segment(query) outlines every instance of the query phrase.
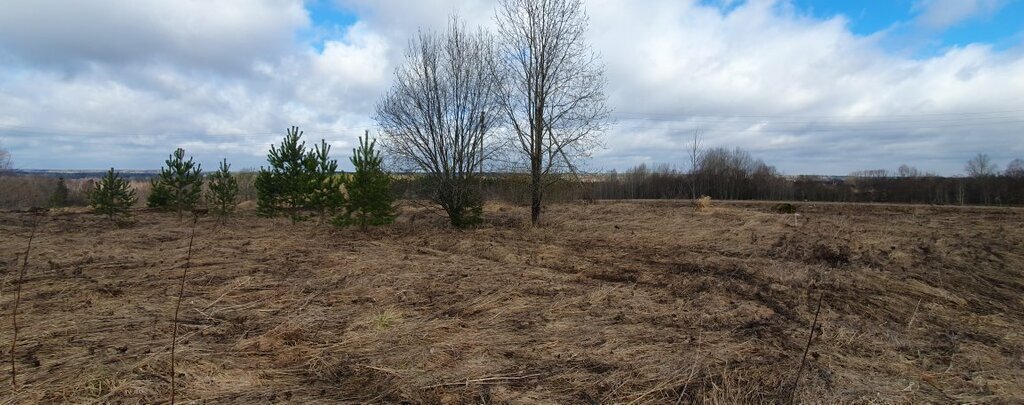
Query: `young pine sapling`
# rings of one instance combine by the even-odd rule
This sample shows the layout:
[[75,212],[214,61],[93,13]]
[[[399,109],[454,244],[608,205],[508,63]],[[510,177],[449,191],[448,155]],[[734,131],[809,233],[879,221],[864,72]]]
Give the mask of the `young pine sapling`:
[[217,215],[222,222],[234,212],[237,203],[238,187],[238,183],[230,171],[230,166],[225,159],[220,163],[219,170],[209,175],[208,191],[207,198],[210,211]]
[[360,139],[358,148],[353,149],[353,155],[350,160],[356,171],[350,176],[346,177],[345,187],[349,197],[344,216],[338,218],[334,221],[340,225],[357,225],[364,231],[369,226],[376,226],[392,223],[395,217],[394,200],[390,190],[391,180],[390,175],[383,170],[383,161],[379,152],[375,150],[376,140],[369,140],[369,131]]
[[112,220],[116,217],[126,217],[130,215],[129,210],[136,203],[137,199],[135,192],[128,181],[123,178],[111,168],[104,177],[94,184],[93,188],[89,193],[89,203],[96,213],[106,215]]

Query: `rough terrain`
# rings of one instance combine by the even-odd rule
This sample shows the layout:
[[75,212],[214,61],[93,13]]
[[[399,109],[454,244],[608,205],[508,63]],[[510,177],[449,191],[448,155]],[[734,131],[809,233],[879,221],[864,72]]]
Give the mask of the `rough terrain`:
[[[182,309],[177,357],[178,401],[238,402],[613,403],[714,403],[809,402],[891,403],[1024,402],[1024,209],[797,203],[796,213],[779,213],[774,203],[720,203],[700,212],[684,201],[630,201],[548,206],[543,227],[529,227],[527,208],[489,205],[486,225],[460,232],[427,210],[406,205],[396,225],[367,232],[255,217],[247,211],[227,225],[200,218]],[[16,352],[17,389],[10,385],[10,318],[18,269],[34,216],[25,212],[0,212],[0,257],[4,261],[0,299],[2,372],[0,403],[97,402],[149,403],[169,400],[171,321],[188,243],[190,219],[138,210],[135,225],[123,228],[79,209],[49,212],[38,228],[23,285]],[[820,296],[822,301],[819,319],[799,385],[793,388]]]

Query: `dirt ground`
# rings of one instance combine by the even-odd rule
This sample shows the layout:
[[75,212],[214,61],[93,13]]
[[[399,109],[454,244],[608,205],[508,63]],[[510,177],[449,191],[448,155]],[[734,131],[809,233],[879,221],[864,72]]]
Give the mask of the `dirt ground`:
[[[798,203],[796,214],[776,213],[773,203],[720,203],[702,212],[683,200],[553,205],[546,210],[544,227],[529,227],[527,208],[489,205],[485,226],[460,232],[422,208],[404,207],[396,225],[366,232],[259,218],[247,212],[224,227],[200,218],[181,312],[176,359],[178,400],[215,402],[630,403],[773,403],[790,401],[817,403],[1024,403],[1024,209],[824,204]],[[10,386],[11,317],[20,254],[24,251],[34,217],[25,212],[0,212],[0,257],[4,262],[0,300],[2,359],[1,403],[101,402],[150,403],[169,400],[172,317],[188,243],[190,221],[168,214],[138,211],[133,227],[118,227],[88,212],[50,211],[41,223],[30,254],[20,302],[16,389]],[[799,384],[794,388],[820,295],[822,299],[819,319]]]

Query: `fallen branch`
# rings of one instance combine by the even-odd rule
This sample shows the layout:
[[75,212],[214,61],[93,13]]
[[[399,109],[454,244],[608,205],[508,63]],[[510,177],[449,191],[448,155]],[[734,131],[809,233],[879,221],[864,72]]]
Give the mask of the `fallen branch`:
[[457,382],[444,383],[420,387],[422,389],[427,389],[451,386],[457,386],[475,384],[494,384],[503,382],[527,379],[540,376],[543,373],[535,373],[533,374],[514,376],[501,376],[487,377]]

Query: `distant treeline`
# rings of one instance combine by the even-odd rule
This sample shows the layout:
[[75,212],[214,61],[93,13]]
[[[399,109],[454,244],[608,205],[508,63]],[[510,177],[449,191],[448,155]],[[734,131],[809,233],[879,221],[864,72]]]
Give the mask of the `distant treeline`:
[[905,203],[928,204],[977,204],[1024,205],[1024,165],[1020,159],[1010,162],[1005,171],[1000,172],[987,155],[980,154],[968,161],[966,167],[967,177],[941,177],[904,165],[895,170],[871,170],[855,172],[847,176],[783,176],[773,167],[739,149],[716,148],[701,152],[691,165],[694,169],[686,171],[678,170],[668,165],[659,165],[652,168],[642,164],[621,174],[613,172],[596,178],[584,185],[592,199],[620,199],[693,198],[706,195],[716,199],[755,200],[794,200],[803,201]]
[[[106,172],[105,170],[29,170],[17,169],[11,171],[11,174],[19,176],[33,176],[55,178],[63,178],[67,180],[80,179],[97,179],[103,177]],[[160,174],[159,170],[123,170],[119,172],[120,177],[131,180],[148,180]]]
[[[851,173],[847,176],[784,176],[771,166],[740,149],[715,148],[702,152],[696,160],[696,170],[679,169],[668,164],[649,166],[642,164],[626,171],[582,175],[579,180],[568,177],[552,180],[553,184],[545,192],[545,201],[555,202],[600,199],[687,199],[706,195],[715,199],[745,200],[907,203],[952,205],[969,204],[994,205],[1024,205],[1024,166],[1019,159],[1011,162],[1004,171],[998,171],[986,156],[979,155],[966,164],[968,175],[963,177],[944,177],[926,173],[905,165],[896,170],[870,170]],[[45,205],[57,181],[53,173],[36,173],[0,177],[0,207],[21,207]],[[524,204],[530,203],[530,178],[525,174],[491,173],[481,176],[480,186],[485,198]],[[399,198],[424,198],[428,186],[421,175],[407,173],[394,175],[392,189]],[[239,198],[243,201],[254,201],[256,197],[253,181],[255,173],[241,172],[235,174],[239,181]],[[92,185],[90,180],[68,180],[72,205],[84,204],[84,191]],[[140,171],[132,183],[143,199],[148,193],[148,173]],[[69,179],[90,176],[64,172],[58,174]]]
[[[846,176],[784,176],[771,166],[740,149],[715,148],[703,152],[696,160],[695,170],[680,170],[668,164],[649,166],[642,164],[626,171],[583,175],[579,180],[564,178],[548,189],[546,201],[563,201],[601,199],[686,199],[704,196],[727,200],[743,200],[905,203],[954,205],[967,204],[998,205],[1024,205],[1024,171],[1019,160],[1012,161],[1005,172],[997,172],[986,156],[980,155],[969,162],[967,177],[944,177],[926,173],[905,165],[894,171],[874,170],[856,172]],[[522,204],[529,203],[529,177],[517,174],[489,174],[484,176],[481,186],[485,197]],[[422,186],[415,175],[406,175],[394,182],[395,192],[407,198],[417,198]]]
[[721,173],[699,172],[692,174],[672,169],[665,165],[649,168],[642,165],[620,174],[612,173],[582,185],[589,193],[580,194],[596,199],[638,199],[689,198],[706,195],[716,199],[751,200],[790,200],[805,201],[903,203],[926,204],[969,204],[1024,205],[1024,177],[999,176],[983,177],[944,177],[929,175],[910,177],[887,176],[881,177],[863,176],[786,176],[764,171],[741,171]]

